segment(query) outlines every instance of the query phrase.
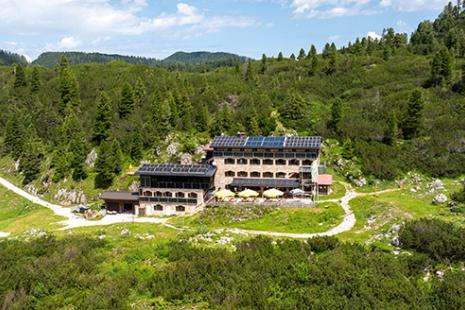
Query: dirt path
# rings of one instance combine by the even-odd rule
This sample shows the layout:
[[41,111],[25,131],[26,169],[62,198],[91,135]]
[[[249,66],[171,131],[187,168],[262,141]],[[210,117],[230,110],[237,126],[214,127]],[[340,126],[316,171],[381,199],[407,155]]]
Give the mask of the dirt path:
[[[61,230],[83,227],[107,225],[119,223],[164,223],[168,220],[164,218],[147,218],[142,217],[140,218],[130,214],[126,214],[108,215],[99,220],[87,220],[79,216],[72,213],[70,208],[65,207],[47,202],[42,199],[27,192],[1,177],[0,178],[0,184],[10,190],[28,200],[36,204],[47,208],[53,211],[56,214],[67,219],[58,223],[64,226]],[[4,234],[8,233],[0,233],[0,237]]]
[[[346,192],[345,196],[340,199],[340,203],[345,213],[342,223],[324,232],[316,233],[286,233],[266,231],[262,231],[239,229],[234,228],[225,230],[231,233],[249,235],[263,235],[279,237],[286,237],[300,239],[307,239],[316,237],[327,236],[333,236],[344,232],[349,231],[355,226],[356,222],[355,216],[350,208],[350,201],[357,197],[371,195],[376,195],[384,193],[391,192],[399,190],[400,189],[390,189],[382,191],[369,193],[359,193],[354,191],[349,184],[343,183],[346,188]],[[319,201],[322,202],[339,202],[338,198],[325,201]]]

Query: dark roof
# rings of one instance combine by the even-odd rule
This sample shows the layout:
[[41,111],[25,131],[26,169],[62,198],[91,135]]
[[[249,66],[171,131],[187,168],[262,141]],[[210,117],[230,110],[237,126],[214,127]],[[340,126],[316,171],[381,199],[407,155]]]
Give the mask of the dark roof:
[[143,164],[136,173],[136,175],[143,175],[166,176],[178,176],[201,177],[213,177],[216,171],[216,167],[212,165],[204,164],[189,165],[173,164]]
[[239,136],[216,136],[211,143],[211,148],[276,148],[280,149],[287,148],[293,148],[300,149],[304,148],[317,149],[321,148],[321,137],[317,136],[290,137],[278,136],[268,136],[270,137],[256,136],[245,137]]
[[108,192],[103,192],[101,193],[99,198],[103,200],[110,201],[138,201],[140,195],[136,192],[120,191],[106,191]]
[[278,188],[298,188],[300,185],[298,180],[290,179],[264,179],[242,178],[234,178],[230,186],[235,187],[255,187]]

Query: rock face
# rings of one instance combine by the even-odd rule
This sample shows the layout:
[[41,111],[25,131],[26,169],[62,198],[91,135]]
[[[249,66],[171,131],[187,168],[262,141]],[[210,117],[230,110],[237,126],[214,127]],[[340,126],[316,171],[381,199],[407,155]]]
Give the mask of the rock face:
[[136,181],[133,181],[129,187],[129,190],[133,192],[137,192],[138,191],[140,186],[140,182]]
[[181,156],[180,160],[180,164],[185,165],[191,165],[193,162],[192,156],[188,153],[183,153]]
[[82,190],[74,191],[67,191],[66,189],[62,188],[55,194],[54,198],[64,205],[67,206],[75,204],[82,204],[86,205],[87,201],[85,194]]
[[433,203],[436,204],[440,204],[444,203],[448,201],[448,197],[447,196],[443,194],[440,194],[436,196],[433,199]]
[[97,159],[98,155],[98,154],[95,149],[91,149],[93,150],[87,155],[85,162],[90,168],[93,168]]
[[37,187],[36,189],[35,186],[31,184],[29,184],[25,186],[25,190],[31,194],[35,196],[39,196],[38,193]]
[[171,142],[167,147],[167,154],[170,156],[175,156],[178,152],[179,147],[180,147],[179,143],[175,142]]

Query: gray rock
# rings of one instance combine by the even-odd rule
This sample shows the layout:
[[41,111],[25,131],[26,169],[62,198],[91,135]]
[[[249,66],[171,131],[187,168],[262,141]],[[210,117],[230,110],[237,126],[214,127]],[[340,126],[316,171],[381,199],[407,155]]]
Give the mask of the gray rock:
[[130,236],[130,232],[127,228],[123,228],[125,229],[122,229],[120,234],[122,235],[120,236]]
[[396,236],[392,239],[391,244],[392,245],[396,247],[399,247],[400,245],[400,241],[398,237]]
[[129,190],[133,192],[134,192],[138,191],[140,186],[140,182],[136,181],[133,181],[129,187]]
[[448,201],[448,197],[447,196],[443,194],[440,194],[436,196],[433,199],[433,204],[442,204]]
[[398,234],[400,230],[401,226],[398,224],[393,224],[389,230],[387,231],[390,233]]
[[367,181],[364,177],[360,177],[362,178],[356,179],[352,182],[358,187],[362,187],[367,185]]
[[87,156],[85,162],[90,168],[93,168],[98,157],[98,154],[95,149],[92,149],[90,153]]
[[177,155],[180,145],[180,144],[176,142],[173,142],[169,144],[167,148],[167,153],[169,156],[173,156]]
[[82,190],[70,191],[64,188],[62,188],[58,190],[58,192],[54,195],[54,199],[58,200],[63,205],[67,206],[75,204],[87,204],[87,199],[84,192]]
[[180,160],[180,164],[185,165],[191,165],[193,162],[192,156],[188,153],[183,153],[181,156]]
[[439,179],[434,180],[433,182],[429,183],[427,187],[430,189],[435,190],[440,190],[444,189],[444,183]]

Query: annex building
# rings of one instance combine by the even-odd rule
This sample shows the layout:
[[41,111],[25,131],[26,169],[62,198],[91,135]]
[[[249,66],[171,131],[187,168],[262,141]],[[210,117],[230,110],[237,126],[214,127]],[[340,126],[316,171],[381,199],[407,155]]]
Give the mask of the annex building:
[[111,211],[133,213],[138,216],[176,215],[193,214],[204,208],[217,190],[228,189],[237,192],[247,188],[262,192],[271,188],[275,188],[287,193],[295,189],[299,189],[311,195],[317,191],[323,195],[330,192],[332,180],[331,175],[320,174],[321,137],[273,137],[239,136],[219,136],[214,138],[206,148],[207,154],[202,163],[192,165],[170,164],[143,164],[135,174],[140,177],[140,186],[138,192],[131,192],[119,191],[101,193],[100,198],[105,201],[105,207]]

